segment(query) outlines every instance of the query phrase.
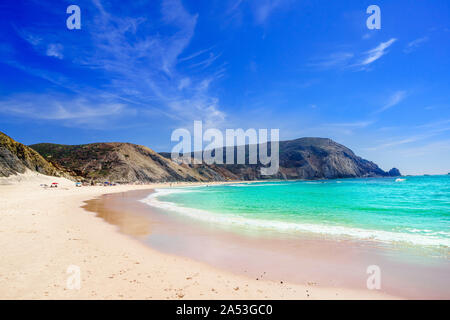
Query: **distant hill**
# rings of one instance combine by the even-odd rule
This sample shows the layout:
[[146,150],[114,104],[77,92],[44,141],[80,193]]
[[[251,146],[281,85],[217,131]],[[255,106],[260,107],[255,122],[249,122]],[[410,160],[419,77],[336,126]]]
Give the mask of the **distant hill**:
[[[275,179],[327,179],[338,178],[395,176],[401,173],[395,168],[389,172],[385,172],[374,163],[357,156],[348,148],[329,139],[323,138],[301,138],[294,140],[280,142],[280,167],[278,173],[272,176],[264,176],[260,174],[261,165],[240,164],[232,165],[206,164],[180,165],[170,160],[170,153],[163,153],[159,154],[149,148],[129,143],[98,143],[82,145],[63,145],[44,143],[29,146],[37,151],[45,160],[57,168],[63,168],[73,175],[86,181],[111,181],[127,183],[132,182],[205,181],[244,180]],[[248,146],[246,146],[246,163],[248,163]]]
[[63,176],[67,177],[70,175],[61,168],[59,168],[45,160],[38,152],[14,140],[0,131],[0,177],[8,177],[20,173],[25,173],[27,169],[46,175],[57,176]]
[[[239,179],[246,180],[273,179],[327,179],[361,177],[372,177],[399,176],[400,172],[395,167],[388,172],[385,172],[374,163],[357,156],[348,148],[328,138],[322,138],[308,137],[287,141],[281,141],[279,144],[279,151],[280,165],[279,172],[273,176],[264,176],[260,174],[261,165],[214,165],[213,171],[220,171],[225,175]],[[211,166],[203,165],[193,166],[198,167],[212,169]],[[170,153],[161,153],[165,158],[170,158]],[[246,148],[246,163],[248,163],[248,145]],[[225,164],[225,147],[223,150]],[[237,153],[235,146],[235,158]],[[268,149],[270,153],[270,143]]]
[[281,173],[290,178],[296,177],[303,178],[339,178],[362,177],[370,177],[389,176],[389,174],[381,169],[374,163],[355,155],[352,150],[330,139],[322,138],[302,138],[280,143],[280,165],[283,169]]
[[85,180],[90,181],[136,182],[177,181],[206,181],[210,179],[203,177],[189,167],[181,166],[168,159],[163,157],[149,148],[143,146],[126,143],[98,143],[82,145],[62,145],[46,143],[42,143],[29,146],[38,152],[47,160],[55,164],[66,168]]

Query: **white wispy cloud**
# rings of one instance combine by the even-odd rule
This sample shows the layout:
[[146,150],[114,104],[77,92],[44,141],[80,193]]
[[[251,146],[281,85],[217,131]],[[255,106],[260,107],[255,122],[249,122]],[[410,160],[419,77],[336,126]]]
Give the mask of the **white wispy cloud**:
[[373,63],[374,62],[379,59],[387,53],[387,51],[386,51],[393,43],[397,41],[397,39],[393,38],[391,38],[391,39],[385,42],[380,43],[377,47],[366,52],[365,55],[366,55],[364,59],[355,65],[358,66],[366,66]]
[[256,22],[259,24],[264,24],[273,11],[285,4],[288,2],[285,0],[258,0],[255,8],[254,11]]
[[188,77],[184,77],[186,78],[183,78],[179,81],[178,90],[183,90],[185,88],[189,87],[191,84],[191,79]]
[[58,43],[50,43],[46,46],[46,40],[40,36],[34,34],[26,30],[16,29],[17,32],[20,37],[31,45],[35,50],[41,54],[59,59],[63,59],[63,51],[64,47]]
[[63,55],[62,50],[63,52],[63,46],[60,44],[55,44],[51,43],[53,44],[49,44],[46,51],[46,55],[52,57],[58,58],[59,59],[63,59]]
[[[101,82],[91,88],[83,80],[69,79],[65,75],[39,70],[15,61],[8,62],[27,72],[45,79],[74,93],[85,100],[85,104],[95,109],[94,97],[102,95],[107,98],[108,103],[97,106],[104,111],[137,109],[142,115],[164,116],[182,123],[187,123],[193,120],[203,120],[209,123],[221,123],[226,116],[217,97],[211,93],[212,84],[220,79],[226,71],[224,63],[219,64],[220,55],[212,51],[214,45],[180,58],[189,45],[194,36],[198,18],[197,14],[188,12],[180,0],[161,0],[160,18],[151,21],[145,17],[140,7],[144,8],[146,2],[139,2],[130,7],[130,12],[116,14],[111,9],[112,3],[100,0],[91,0],[94,5],[91,9],[91,27],[85,29],[86,36],[82,46],[73,45],[70,50],[64,51],[65,43],[58,44],[52,40],[49,45],[47,40],[58,38],[56,34],[48,34],[49,30],[19,30],[21,36],[43,54],[60,59],[64,57],[64,61],[82,69],[84,74],[88,69],[97,74],[102,73]],[[64,106],[67,113],[88,119],[96,115],[89,109],[76,113],[69,100]],[[42,94],[35,93],[36,98],[30,97],[30,101],[41,101],[40,96],[55,97],[55,101],[65,101],[50,93]],[[122,105],[123,109],[108,109],[107,105]],[[8,108],[3,107],[3,111],[15,112],[10,103]],[[180,70],[185,69],[187,63],[190,69],[189,74]],[[180,62],[185,64],[183,68],[179,67]],[[56,114],[54,109],[51,114]]]
[[184,50],[190,42],[193,36],[197,22],[198,14],[192,15],[187,12],[183,6],[180,0],[164,0],[162,3],[162,10],[163,20],[165,23],[177,26],[180,29],[170,37],[171,45],[165,47],[163,59],[163,70],[170,73],[170,68],[174,65],[178,57]]
[[228,14],[230,14],[239,9],[239,8],[244,1],[245,0],[232,0],[230,3],[226,12]]
[[228,6],[228,8],[225,13],[229,16],[233,18],[238,20],[242,20],[243,13],[245,9],[249,9],[253,17],[255,23],[259,25],[264,25],[268,21],[270,17],[275,11],[283,8],[287,8],[289,4],[290,4],[294,1],[292,0],[232,0]]
[[[372,151],[384,149],[417,143],[421,141],[425,141],[428,139],[438,137],[450,131],[450,120],[448,119],[426,123],[422,125],[418,125],[413,127],[414,131],[418,133],[412,135],[396,137],[389,138],[388,140],[378,144],[378,145],[365,149],[368,150],[372,150]],[[410,129],[408,128],[404,128],[403,131]],[[417,148],[414,145],[413,148]]]
[[365,121],[360,121],[348,122],[336,123],[332,123],[326,124],[329,126],[341,127],[356,128],[365,128],[369,126],[375,122],[374,120],[367,120]]
[[[189,13],[183,6],[180,0],[163,0],[161,4],[162,24],[177,29],[169,34],[149,34],[145,33],[146,21],[140,21],[136,24],[135,19],[112,16],[105,11],[100,1],[96,0],[97,5],[102,13],[101,26],[94,35],[97,46],[103,47],[103,56],[94,55],[88,63],[99,63],[101,67],[120,76],[113,80],[113,84],[119,91],[123,88],[132,88],[140,94],[133,96],[146,104],[150,92],[156,105],[163,105],[165,114],[174,119],[186,122],[202,119],[210,123],[222,121],[223,111],[215,112],[221,108],[218,99],[209,93],[210,84],[219,79],[224,71],[222,67],[216,70],[212,70],[205,74],[201,71],[213,64],[220,56],[211,52],[212,47],[202,50],[181,59],[179,58],[189,44],[194,34],[197,23],[198,15]],[[196,58],[200,58],[208,52],[208,57],[190,64],[190,69],[196,69],[196,76],[184,74],[177,69],[177,64],[181,62],[190,62]],[[135,39],[131,43],[125,34],[130,24],[137,25]]]
[[48,96],[31,94],[21,94],[6,98],[0,99],[0,113],[7,114],[18,117],[39,120],[57,121],[69,126],[74,125],[101,125],[115,117],[121,117],[126,114],[130,114],[135,113],[135,110],[128,108],[123,104],[119,104],[114,102],[103,102],[91,100],[84,98],[76,98],[76,99],[61,95],[53,95]]
[[402,90],[398,91],[397,91],[389,97],[386,103],[379,109],[374,113],[380,113],[389,109],[397,105],[405,99],[407,95],[407,92]]
[[[448,140],[443,140],[435,141],[419,146],[412,146],[401,150],[401,154],[406,157],[410,157],[427,156],[434,154],[438,154],[442,155],[450,151],[450,140],[446,139]],[[449,172],[449,170],[442,172],[442,169],[434,171],[438,173],[445,174]],[[441,158],[437,158],[444,162],[445,162],[446,156]],[[431,173],[429,171],[425,173]]]
[[209,48],[200,50],[189,55],[181,58],[178,58],[178,63],[179,63],[190,60],[195,58],[212,50],[214,48],[212,47]]
[[26,41],[33,46],[38,46],[43,40],[42,38],[38,36],[24,30],[17,30],[18,34]]
[[211,52],[206,59],[203,60],[199,62],[191,64],[190,67],[193,68],[198,67],[202,67],[203,69],[208,67],[221,56],[221,54],[215,55],[215,54]]
[[411,143],[416,142],[420,140],[424,139],[424,136],[420,135],[419,136],[415,136],[406,138],[402,138],[397,140],[392,140],[388,142],[384,143],[381,144],[373,147],[367,148],[367,150],[378,150],[391,147],[397,147],[397,146]]
[[365,129],[375,123],[375,120],[355,120],[357,121],[342,122],[338,122],[324,123],[317,125],[313,128],[307,129],[313,132],[317,129],[317,135],[324,135],[332,137],[336,137],[349,136],[353,135],[362,129]]
[[404,50],[405,53],[408,54],[412,52],[417,48],[429,40],[430,39],[426,36],[414,40],[408,43]]
[[340,68],[341,69],[352,69],[358,71],[367,70],[367,67],[379,59],[387,53],[387,49],[398,39],[392,38],[385,42],[381,42],[378,46],[368,51],[361,53],[355,53],[347,51],[336,52],[332,53],[327,56],[312,59],[308,66],[313,67],[324,69]]
[[309,66],[322,68],[326,68],[343,67],[347,66],[349,62],[354,56],[354,54],[350,52],[338,52],[330,54],[326,57],[316,59],[310,63],[309,62]]
[[431,122],[425,124],[417,127],[417,128],[421,130],[425,128],[430,134],[435,135],[440,135],[445,133],[450,132],[450,119],[446,119],[446,120]]

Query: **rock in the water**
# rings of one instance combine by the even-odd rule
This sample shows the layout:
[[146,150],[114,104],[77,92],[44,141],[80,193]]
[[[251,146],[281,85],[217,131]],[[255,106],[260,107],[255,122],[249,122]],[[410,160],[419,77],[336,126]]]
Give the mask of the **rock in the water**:
[[392,177],[394,177],[401,176],[401,175],[400,171],[396,168],[391,168],[393,169],[389,170],[388,175]]

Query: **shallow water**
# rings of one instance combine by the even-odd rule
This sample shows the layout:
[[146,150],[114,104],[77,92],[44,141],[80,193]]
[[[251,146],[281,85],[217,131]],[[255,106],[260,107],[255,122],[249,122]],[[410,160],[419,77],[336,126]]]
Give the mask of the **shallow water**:
[[450,175],[444,176],[427,176],[405,177],[403,181],[398,181],[394,178],[378,178],[327,180],[318,181],[272,182],[181,188],[160,189],[142,201],[148,204],[168,211],[233,229],[237,232],[248,232],[252,230],[269,230],[275,234],[309,232],[336,237],[340,236],[377,241],[387,243],[401,243],[409,245],[439,248],[441,253],[447,254],[450,246]]

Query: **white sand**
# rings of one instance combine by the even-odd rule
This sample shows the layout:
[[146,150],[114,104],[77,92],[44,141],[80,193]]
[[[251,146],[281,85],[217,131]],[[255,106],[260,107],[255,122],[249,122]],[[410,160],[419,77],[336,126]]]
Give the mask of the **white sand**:
[[[379,292],[350,290],[341,288],[323,288],[315,286],[304,286],[251,279],[214,268],[185,258],[163,254],[145,246],[138,241],[119,233],[116,228],[82,209],[83,201],[108,193],[157,187],[162,185],[100,187],[75,187],[72,181],[28,173],[24,175],[0,179],[0,299],[268,299],[369,299],[392,298]],[[70,265],[77,265],[81,271],[81,289],[68,289],[66,283],[70,275],[66,271]],[[43,188],[38,185],[60,182],[58,189]]]

